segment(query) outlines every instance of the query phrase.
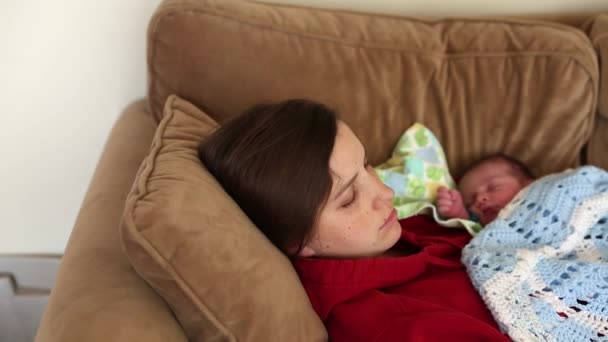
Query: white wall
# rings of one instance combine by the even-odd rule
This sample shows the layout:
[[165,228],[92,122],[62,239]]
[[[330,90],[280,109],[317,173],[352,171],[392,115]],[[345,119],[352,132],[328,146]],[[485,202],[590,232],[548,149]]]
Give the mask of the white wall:
[[[116,117],[127,104],[145,95],[145,32],[148,20],[160,0],[106,0],[102,1],[78,0],[0,0],[0,104],[0,253],[62,253],[68,238],[81,202],[108,133]],[[267,0],[277,2],[410,15],[453,15],[558,13],[608,10],[608,0],[458,0]]]
[[160,0],[106,0],[102,1],[78,0],[0,0],[0,100],[0,253],[62,253],[89,182],[109,131],[116,117],[128,103],[145,95],[145,34],[148,20]]

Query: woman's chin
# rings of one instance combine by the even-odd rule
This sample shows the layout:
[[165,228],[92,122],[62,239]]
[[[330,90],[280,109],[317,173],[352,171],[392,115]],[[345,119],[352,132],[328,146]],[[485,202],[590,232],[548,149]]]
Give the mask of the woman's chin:
[[390,223],[387,225],[382,229],[386,235],[388,241],[389,240],[390,242],[390,246],[389,248],[396,244],[399,240],[401,236],[401,227],[398,221],[396,219],[395,221]]

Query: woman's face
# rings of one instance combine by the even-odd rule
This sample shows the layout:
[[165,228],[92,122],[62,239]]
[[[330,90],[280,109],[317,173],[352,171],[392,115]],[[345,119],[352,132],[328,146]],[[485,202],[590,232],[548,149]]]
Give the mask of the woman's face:
[[333,185],[326,205],[321,209],[319,218],[307,243],[300,252],[300,256],[307,257],[313,256],[322,257],[345,257],[349,258],[378,256],[392,247],[400,238],[401,230],[392,201],[394,192],[382,183],[371,166],[367,164],[367,160],[364,147],[347,125],[342,122],[338,121],[336,138],[329,165],[332,175]]

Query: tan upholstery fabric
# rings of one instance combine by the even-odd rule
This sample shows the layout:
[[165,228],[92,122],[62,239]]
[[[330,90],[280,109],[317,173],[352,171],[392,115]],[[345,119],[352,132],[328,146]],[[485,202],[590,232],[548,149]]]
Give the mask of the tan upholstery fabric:
[[215,122],[191,104],[174,96],[168,98],[164,113],[148,156],[142,164],[127,202],[122,229],[123,242],[130,260],[140,275],[147,280],[170,305],[192,341],[316,341],[326,339],[325,329],[313,310],[294,270],[289,262],[261,233],[248,219],[201,164],[197,156],[197,147],[201,139],[216,127]]
[[594,131],[587,148],[588,156],[587,162],[590,164],[595,165],[608,170],[608,118],[602,117],[598,117],[596,121]]
[[598,113],[608,119],[608,14],[597,15],[592,21],[589,31],[589,35],[592,43],[599,55],[600,62],[603,67],[600,71],[600,93],[598,103]]
[[105,342],[109,341],[118,342],[147,341],[151,342],[186,341],[186,336],[166,304],[134,271],[121,248],[118,229],[126,198],[137,171],[148,150],[156,126],[143,101],[139,101],[125,110],[114,127],[91,182],[66,249],[58,275],[37,334],[36,342]]
[[608,169],[608,67],[608,14],[602,14],[594,17],[587,21],[585,27],[590,39],[598,54],[601,66],[600,73],[599,94],[597,110],[598,116],[596,120],[592,136],[590,139],[586,150],[587,154],[586,159],[587,163]]
[[384,161],[403,130],[415,121],[422,122],[433,130],[445,147],[450,165],[457,175],[467,163],[485,154],[500,151],[519,157],[539,175],[577,164],[580,150],[591,134],[597,97],[598,67],[593,47],[582,31],[562,25],[530,21],[457,19],[431,21],[280,6],[233,0],[165,0],[152,20],[149,30],[149,99],[152,111],[160,117],[165,99],[170,93],[178,93],[204,109],[220,122],[259,101],[303,97],[321,101],[336,109],[367,146],[371,163]]
[[[149,100],[152,117],[140,102],[129,108],[115,125],[81,208],[37,336],[37,341],[187,341],[186,333],[165,302],[133,269],[119,247],[118,229],[126,197],[152,139],[166,99],[177,92],[222,121],[256,102],[302,96],[322,101],[337,109],[369,148],[372,163],[384,160],[404,128],[417,119],[432,128],[446,147],[450,162],[456,171],[480,155],[500,149],[524,159],[539,175],[575,163],[577,151],[590,135],[596,101],[604,118],[608,110],[606,87],[601,85],[602,94],[598,99],[599,71],[589,38],[571,27],[530,21],[457,19],[432,21],[306,9],[228,0],[164,0],[150,24],[148,39]],[[273,284],[296,281],[293,273],[276,274],[271,267],[286,268],[284,259],[274,256],[270,249],[257,250],[236,240],[207,250],[176,248],[179,238],[147,221],[147,230],[131,232],[129,252],[142,273],[171,304],[180,306],[176,311],[190,334],[226,340],[269,340],[268,335],[290,341],[300,336],[325,337],[298,289],[293,301],[286,299],[293,288],[253,287],[246,276],[231,282],[217,282],[238,272],[249,273]],[[608,119],[599,117],[588,147],[588,162],[608,168]],[[231,233],[229,220],[241,220],[246,228],[248,224],[231,203],[215,189],[215,194],[198,200],[212,208],[227,205],[217,217],[203,221],[221,224]],[[603,64],[601,80],[606,81],[606,17],[598,16],[588,31]],[[171,266],[173,261],[189,259],[203,255],[208,263],[225,269],[211,279],[205,269],[192,283],[187,275],[196,274],[186,264]],[[174,111],[182,123],[193,108],[185,104]],[[242,257],[225,253],[231,245],[243,249]],[[253,262],[263,253],[270,261],[259,268]],[[148,238],[166,237],[162,245],[145,244]],[[168,210],[194,197],[185,197],[168,204]],[[134,212],[151,210],[154,203],[143,203]],[[304,318],[295,328],[282,320]],[[291,307],[294,311],[278,318],[281,308]],[[243,236],[264,240],[250,229]],[[176,224],[185,219],[173,216]],[[268,331],[283,322],[286,326]],[[254,305],[243,304],[257,298]],[[147,211],[142,217],[155,217]],[[195,242],[183,241],[186,247]]]

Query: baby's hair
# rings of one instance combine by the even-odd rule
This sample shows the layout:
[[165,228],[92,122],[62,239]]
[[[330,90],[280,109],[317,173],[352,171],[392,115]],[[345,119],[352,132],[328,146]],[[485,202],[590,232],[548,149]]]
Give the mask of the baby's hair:
[[462,174],[463,175],[472,170],[486,163],[490,162],[501,161],[506,163],[513,168],[514,171],[525,178],[535,179],[534,175],[530,170],[524,163],[517,159],[502,153],[497,153],[490,155],[486,156],[472,163],[466,167]]

